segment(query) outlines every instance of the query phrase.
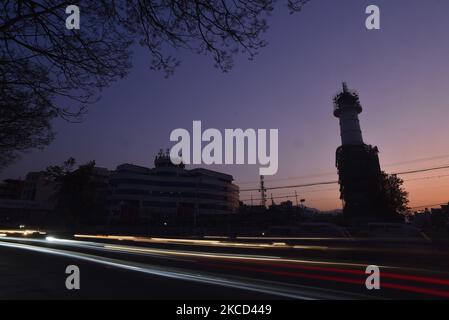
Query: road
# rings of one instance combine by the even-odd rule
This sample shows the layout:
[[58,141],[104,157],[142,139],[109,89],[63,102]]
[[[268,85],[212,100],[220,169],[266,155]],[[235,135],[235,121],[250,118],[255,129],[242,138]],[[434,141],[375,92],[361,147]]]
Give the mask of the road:
[[[0,299],[186,299],[187,292],[192,299],[215,299],[238,296],[244,299],[265,298],[274,298],[269,295],[255,294],[250,291],[245,291],[224,287],[217,291],[215,286],[190,281],[174,280],[170,278],[138,272],[134,272],[124,269],[70,257],[61,256],[53,254],[46,254],[6,247],[0,247],[0,254],[2,258],[0,262]],[[65,286],[66,275],[65,270],[68,265],[77,265],[81,272],[81,290],[67,290]]]
[[[132,237],[108,238],[98,237],[88,238],[80,236],[70,239],[49,237],[40,239],[8,236],[0,239],[0,299],[193,299],[392,299],[400,298],[425,299],[449,299],[449,274],[444,271],[406,266],[391,266],[379,264],[381,272],[381,290],[368,290],[365,285],[367,264],[339,260],[331,255],[326,259],[305,257],[302,253],[306,246],[296,246],[297,253],[292,255],[290,250],[285,250],[283,243],[257,244],[244,242],[234,243],[217,241],[173,240],[150,238],[139,239]],[[78,265],[81,275],[81,290],[67,290],[65,286],[65,270],[68,265]],[[316,245],[313,250],[321,250]]]

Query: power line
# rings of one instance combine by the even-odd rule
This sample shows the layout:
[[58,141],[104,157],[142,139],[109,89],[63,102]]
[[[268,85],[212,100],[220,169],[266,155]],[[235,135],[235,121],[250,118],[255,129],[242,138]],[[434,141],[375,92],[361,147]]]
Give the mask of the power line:
[[401,172],[395,173],[392,174],[403,175],[415,173],[431,171],[439,170],[444,169],[449,169],[449,165],[444,165],[446,166],[434,167],[422,169],[419,169],[415,170]]
[[[300,194],[305,194],[321,192],[332,191],[338,191],[338,186],[335,187],[322,189],[318,189],[310,190],[300,191]],[[292,195],[292,193],[290,192],[283,192],[281,193],[276,193],[277,196],[281,196]],[[295,191],[297,191],[296,189]]]
[[[421,158],[416,159],[412,160],[398,162],[386,164],[382,165],[382,167],[390,167],[397,166],[403,164],[417,163],[420,162],[434,160],[449,158],[449,154],[444,154],[446,155],[440,155],[431,157]],[[310,178],[315,177],[320,177],[334,175],[337,173],[333,172],[328,172],[326,173],[319,173],[301,176],[273,179],[267,180],[264,182],[272,182],[279,181],[294,180]],[[244,185],[257,183],[260,181],[242,181],[244,182],[239,182],[239,185]]]
[[407,179],[403,181],[410,181],[425,180],[436,179],[438,178],[449,177],[449,174],[445,174],[447,175],[430,176],[423,177],[411,179]]
[[[291,197],[292,197],[296,196],[293,193],[293,195],[277,196],[272,196],[271,199],[283,199],[287,198],[287,199]],[[252,200],[257,201],[262,201],[262,198],[255,198],[257,199],[252,199]],[[245,199],[243,200],[239,200],[243,202],[251,200],[250,199]]]
[[[323,182],[319,182],[306,184],[296,185],[279,186],[275,187],[265,187],[266,190],[289,189],[292,188],[298,188],[314,186],[320,185],[324,185],[335,184],[339,182],[337,181],[325,181]],[[259,189],[255,188],[257,189],[242,189],[239,191],[243,192],[254,191],[258,191]]]
[[[300,194],[296,194],[296,196],[293,192],[293,194],[286,195],[282,195],[274,196],[270,197],[270,199],[288,199],[290,198],[295,199],[297,195],[299,198]],[[334,199],[334,197],[330,197],[329,195],[329,197],[311,198],[306,198],[309,199],[311,201],[315,201],[325,199]],[[244,199],[239,201],[243,202],[247,202],[250,201],[252,199],[250,199]],[[253,198],[252,200],[254,201],[258,201],[263,200],[260,198],[253,199],[255,198]]]
[[[290,185],[271,187],[265,187],[266,190],[276,190],[283,189],[300,188],[313,186],[324,185],[337,184],[338,180],[334,181],[327,181],[311,183],[294,185]],[[402,175],[413,174],[415,173],[426,172],[445,169],[449,169],[449,165],[444,165],[446,166],[442,166],[426,168],[414,170],[413,170],[394,173],[391,174]],[[255,188],[257,189],[241,189],[240,192],[258,191],[259,189]]]
[[434,160],[449,158],[449,154],[444,154],[446,155],[432,156],[434,157],[421,158],[412,160],[404,161],[393,163],[383,165],[384,167],[388,167],[397,166],[403,164],[415,163],[420,162]]
[[[276,193],[275,199],[278,198],[294,198],[297,196],[301,196],[305,194],[315,193],[320,192],[333,191],[337,192],[339,188],[325,188],[327,189],[310,190],[302,191],[298,194],[296,189],[294,193],[287,192],[281,193]],[[239,201],[246,202],[251,200],[255,200],[257,201],[261,200],[260,198],[254,199],[251,193],[251,198],[241,200]],[[329,199],[334,198],[335,197],[325,197]],[[316,199],[317,198],[313,199],[316,200]]]
[[[277,194],[275,198],[273,199],[286,198],[294,198],[300,194],[297,194],[295,189],[295,193],[283,193]],[[318,192],[335,191],[339,191],[334,188],[328,188],[326,189],[319,190],[315,190],[301,191],[300,195]],[[444,175],[440,176],[436,176],[426,177],[414,179],[404,180],[405,181],[412,181],[425,179],[436,178],[445,177],[449,177],[449,175]],[[263,199],[258,198],[254,199],[251,194],[251,199],[247,199],[239,200],[243,202],[252,201],[259,201]],[[412,207],[412,209],[416,208],[425,207],[427,206],[420,206],[418,207]],[[437,205],[427,205],[430,206],[435,206],[440,204],[435,204]],[[330,199],[332,197],[325,197]]]
[[[330,173],[314,174],[294,177],[282,178],[275,179],[265,180],[265,182],[269,182],[282,181],[291,180],[304,179],[316,177],[321,177],[325,176],[336,175],[336,173],[334,172],[328,172]],[[252,184],[260,182],[258,181],[247,181],[243,182],[239,182],[239,185]]]

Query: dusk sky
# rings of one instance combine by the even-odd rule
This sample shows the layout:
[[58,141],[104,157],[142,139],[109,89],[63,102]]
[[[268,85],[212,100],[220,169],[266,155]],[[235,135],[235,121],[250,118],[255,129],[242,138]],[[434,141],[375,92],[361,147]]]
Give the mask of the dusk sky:
[[[84,122],[76,124],[58,120],[54,123],[57,135],[53,143],[42,151],[29,151],[21,159],[0,173],[0,178],[23,178],[28,171],[44,170],[48,165],[61,163],[72,155],[79,164],[95,159],[97,166],[113,169],[119,164],[130,163],[151,167],[158,149],[171,147],[169,136],[172,129],[183,128],[192,131],[192,120],[201,120],[204,128],[249,128],[279,129],[279,170],[276,176],[266,177],[268,187],[321,181],[336,180],[335,151],[340,144],[338,120],[332,113],[332,97],[341,87],[341,81],[347,81],[350,88],[359,92],[363,110],[360,119],[365,143],[379,146],[382,169],[388,172],[397,172],[449,164],[449,18],[449,0],[311,0],[301,13],[289,15],[285,1],[281,1],[269,19],[270,29],[264,37],[269,43],[252,62],[244,56],[238,57],[230,73],[222,73],[213,66],[212,58],[184,51],[177,53],[183,62],[172,77],[165,79],[162,73],[150,70],[146,50],[137,49],[133,58],[134,66],[129,76],[103,91],[101,101],[91,106]],[[449,202],[449,169],[403,176],[412,207]],[[341,207],[337,184],[297,189],[299,196],[306,199],[306,206],[327,210]],[[232,174],[241,189],[257,187],[259,165],[223,165],[210,168]],[[381,31],[368,31],[365,27],[365,8],[372,3],[381,8]],[[279,190],[272,195],[293,195],[296,189]],[[241,192],[240,199],[250,199],[250,192]],[[259,198],[259,193],[253,192],[253,198]]]

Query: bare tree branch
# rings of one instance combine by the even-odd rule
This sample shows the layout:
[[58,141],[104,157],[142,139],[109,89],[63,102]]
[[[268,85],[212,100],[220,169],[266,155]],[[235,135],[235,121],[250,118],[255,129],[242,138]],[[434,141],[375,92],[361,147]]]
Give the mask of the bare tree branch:
[[[51,118],[61,117],[70,121],[80,121],[88,105],[98,100],[101,90],[126,75],[131,67],[131,46],[137,43],[148,49],[151,68],[164,71],[169,76],[179,63],[179,59],[170,53],[185,49],[212,56],[219,70],[226,71],[232,69],[234,55],[241,52],[252,59],[266,43],[261,37],[267,29],[266,17],[273,9],[275,0],[80,0],[22,0],[18,1],[3,1],[0,7],[0,169],[17,157],[19,152],[36,147],[43,147],[51,141],[54,135],[51,128]],[[65,7],[72,4],[78,5],[81,13],[81,30],[67,30],[65,26]],[[299,11],[308,0],[286,0],[289,11]]]

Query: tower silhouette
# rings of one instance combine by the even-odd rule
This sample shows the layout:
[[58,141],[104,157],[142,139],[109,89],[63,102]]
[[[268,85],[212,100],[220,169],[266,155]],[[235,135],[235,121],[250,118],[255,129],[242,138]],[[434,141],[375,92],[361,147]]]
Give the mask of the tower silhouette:
[[358,116],[363,110],[357,93],[348,89],[346,83],[343,83],[343,88],[334,98],[334,116],[339,118],[341,139],[342,145],[336,149],[336,166],[338,170],[340,189],[340,196],[343,202],[343,211],[346,222],[351,223],[359,223],[385,220],[388,211],[383,207],[383,202],[380,201],[382,193],[381,174],[377,147],[365,144],[362,137],[362,133]]

